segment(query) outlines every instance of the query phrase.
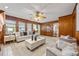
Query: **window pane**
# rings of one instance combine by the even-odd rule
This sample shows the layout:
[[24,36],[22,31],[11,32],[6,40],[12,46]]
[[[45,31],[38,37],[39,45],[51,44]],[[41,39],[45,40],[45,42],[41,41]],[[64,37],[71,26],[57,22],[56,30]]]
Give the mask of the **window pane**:
[[25,32],[25,23],[21,22],[19,22],[19,32]]
[[38,31],[38,25],[37,24],[33,24],[33,30]]
[[6,28],[5,32],[6,30],[6,34],[10,34],[16,32],[16,22],[12,20],[5,20]]

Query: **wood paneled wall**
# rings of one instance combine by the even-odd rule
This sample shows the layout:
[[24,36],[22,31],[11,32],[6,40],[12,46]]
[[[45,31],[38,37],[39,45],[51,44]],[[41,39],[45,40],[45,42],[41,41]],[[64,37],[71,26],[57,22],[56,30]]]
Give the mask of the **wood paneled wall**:
[[42,32],[39,34],[49,36],[53,36],[53,29],[49,32],[48,32],[44,30],[41,29],[44,27],[48,27],[46,26],[52,27],[53,26],[53,22],[48,22],[50,23],[45,23],[41,24],[40,32]]
[[76,4],[73,11],[71,15],[70,15],[59,17],[59,34],[62,35],[69,35],[73,37],[76,37],[76,8],[77,4]]
[[[58,21],[52,21],[50,22],[43,23],[39,26],[41,26],[40,31],[41,36],[42,35],[49,36],[53,36],[53,25],[54,23],[58,23]],[[52,30],[49,32],[48,32],[44,30],[41,29],[44,27],[45,27],[48,26],[52,27]]]
[[75,28],[76,30],[75,26],[76,28],[75,22],[76,18],[75,20],[75,15],[73,14],[65,16],[62,17],[59,17],[59,35],[69,35],[73,37],[75,37]]
[[[72,14],[65,16],[59,17],[58,24],[59,22],[59,35],[69,35],[73,37],[75,37],[76,27],[76,13],[74,11]],[[42,23],[41,26],[41,35],[53,36],[53,30],[50,32],[43,31],[42,28],[44,26],[49,26],[47,25],[52,26],[53,26],[53,23],[57,23],[57,21],[54,22],[53,20],[52,22]]]
[[76,9],[72,14],[73,26],[73,35],[75,38],[76,34]]
[[[0,30],[0,43],[4,43],[4,24],[1,32]],[[4,11],[1,11],[0,9],[0,13],[3,17],[3,21],[5,17],[4,16]],[[1,20],[1,19],[0,18],[0,20]]]
[[[76,31],[75,36],[77,40],[78,46],[79,44],[79,31]],[[76,3],[75,10],[73,13],[77,14],[75,15],[77,16],[79,15],[75,12],[79,12],[76,10],[77,8],[78,3],[77,5]],[[76,19],[76,21],[77,21],[77,17]],[[77,25],[76,26],[77,28]],[[77,23],[77,22],[76,22],[76,23]]]
[[78,45],[79,45],[79,32],[76,32],[76,37]]

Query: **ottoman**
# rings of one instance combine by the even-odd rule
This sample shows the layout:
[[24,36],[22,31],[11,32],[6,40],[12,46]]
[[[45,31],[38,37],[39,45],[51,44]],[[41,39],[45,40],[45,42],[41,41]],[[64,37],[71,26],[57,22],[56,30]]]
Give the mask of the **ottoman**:
[[45,38],[38,38],[36,42],[35,39],[33,42],[31,39],[25,40],[25,43],[26,47],[30,49],[31,50],[33,50],[41,45],[45,43],[46,39],[45,41]]

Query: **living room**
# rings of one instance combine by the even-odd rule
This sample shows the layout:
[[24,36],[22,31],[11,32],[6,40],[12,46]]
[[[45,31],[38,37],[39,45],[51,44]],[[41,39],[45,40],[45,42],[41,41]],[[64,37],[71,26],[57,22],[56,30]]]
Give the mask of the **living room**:
[[79,8],[79,4],[77,3],[45,3],[47,4],[43,3],[35,3],[37,4],[33,3],[0,3],[0,26],[1,24],[0,29],[0,49],[1,47],[0,55],[3,56],[78,56],[79,54],[79,46],[78,48],[79,42],[78,44],[79,40],[79,22],[78,18],[79,14],[78,12]]

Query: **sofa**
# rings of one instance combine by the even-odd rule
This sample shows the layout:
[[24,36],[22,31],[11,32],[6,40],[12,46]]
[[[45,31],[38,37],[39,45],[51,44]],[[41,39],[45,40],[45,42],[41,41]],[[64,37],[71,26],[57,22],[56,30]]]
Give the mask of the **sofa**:
[[[64,38],[59,38],[57,41],[55,46],[51,45],[51,46],[49,46],[46,48],[46,54],[47,56],[77,56],[78,55],[78,49],[77,49],[76,39],[73,38],[71,39],[70,38],[64,39]],[[69,39],[67,40],[67,39]]]
[[8,36],[4,36],[4,44],[9,41],[15,41],[15,35],[6,35]]
[[69,44],[61,50],[55,46],[50,46],[46,48],[46,56],[77,56],[78,54],[77,48],[73,49],[73,47],[71,47],[71,44]]
[[20,42],[25,40],[31,38],[31,35],[27,35],[27,33],[25,32],[16,32],[15,34],[16,38],[16,42]]

